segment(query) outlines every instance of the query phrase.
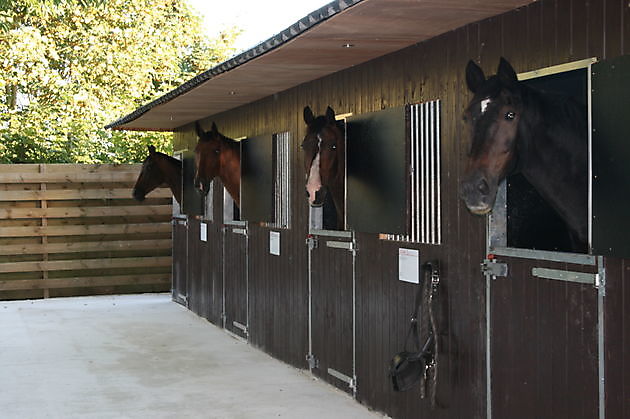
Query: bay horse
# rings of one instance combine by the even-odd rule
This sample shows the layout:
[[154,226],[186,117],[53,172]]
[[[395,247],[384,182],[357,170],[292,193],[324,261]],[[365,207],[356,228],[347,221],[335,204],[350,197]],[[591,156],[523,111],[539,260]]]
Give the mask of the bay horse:
[[[345,157],[346,143],[342,125],[336,120],[334,110],[328,105],[325,115],[314,117],[311,107],[305,106],[303,113],[304,121],[307,126],[307,132],[301,146],[303,150],[304,160],[304,166],[306,173],[306,191],[310,205],[315,207],[324,205],[325,200],[332,198],[335,212],[335,219],[334,224],[338,230],[344,230],[345,198]],[[327,224],[325,219],[324,226],[328,228]]]
[[150,192],[164,184],[166,184],[170,189],[177,202],[181,205],[182,187],[182,162],[179,160],[160,152],[157,152],[154,146],[148,145],[149,154],[144,161],[139,175],[132,192],[133,197],[138,201],[143,201]]
[[196,131],[199,138],[198,142],[195,148],[195,165],[196,169],[195,174],[194,184],[204,196],[208,193],[212,180],[218,176],[236,204],[240,208],[241,155],[240,147],[240,143],[221,134],[213,121],[210,131],[205,132],[197,121],[196,123]]
[[467,168],[460,185],[460,194],[468,209],[474,214],[488,214],[493,208],[499,183],[508,176],[519,173],[529,182],[538,193],[557,213],[567,226],[574,251],[586,251],[588,240],[588,165],[587,120],[585,107],[567,96],[537,90],[518,81],[515,71],[505,59],[501,57],[496,74],[486,79],[482,69],[471,60],[466,67],[466,80],[468,88],[474,95],[464,113],[464,119],[469,126],[472,139]]

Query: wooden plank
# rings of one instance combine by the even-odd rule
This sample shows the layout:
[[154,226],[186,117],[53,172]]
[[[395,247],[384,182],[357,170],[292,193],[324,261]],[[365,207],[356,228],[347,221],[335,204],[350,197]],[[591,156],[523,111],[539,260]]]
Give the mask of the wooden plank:
[[50,236],[98,235],[105,234],[122,234],[145,233],[165,233],[171,231],[171,223],[147,223],[145,224],[122,224],[100,225],[57,226],[39,227],[40,226],[17,227],[0,227],[0,237]]
[[95,182],[100,183],[108,183],[120,182],[128,183],[136,181],[140,172],[139,168],[135,171],[95,173],[83,173],[79,172],[73,173],[65,173],[61,172],[57,173],[35,173],[13,172],[0,173],[0,183],[91,183]]
[[164,239],[162,240],[127,240],[84,242],[63,243],[33,244],[28,244],[6,245],[0,246],[0,255],[19,255],[53,253],[70,253],[131,250],[158,249],[169,249],[172,245],[171,239]]
[[98,259],[67,260],[55,261],[16,262],[0,263],[0,273],[23,272],[50,271],[97,269],[133,268],[144,267],[158,267],[171,266],[172,258],[169,256],[161,256],[157,257],[144,257],[122,258]]
[[24,290],[65,288],[71,288],[105,286],[135,285],[154,284],[168,284],[171,280],[171,273],[160,273],[158,274],[132,275],[76,277],[42,280],[0,280],[0,291]]
[[[46,171],[50,173],[56,173],[60,172],[65,173],[97,173],[125,171],[130,171],[141,167],[141,163],[112,164],[88,164],[66,163],[62,163],[60,164],[46,164],[47,169]],[[0,173],[8,173],[16,171],[16,166],[19,166],[20,171],[26,173],[38,173],[40,164],[36,163],[29,163],[25,164],[0,164]]]
[[[41,191],[37,190],[13,191],[5,191],[0,194],[0,200],[5,201],[17,201],[48,200],[72,200],[79,199],[83,200],[98,199],[132,199],[132,192],[131,188],[108,188],[104,189],[65,189]],[[153,198],[167,198],[171,196],[170,190],[165,188],[159,188],[149,194],[148,197]]]
[[12,219],[35,218],[68,218],[91,217],[116,216],[151,215],[170,215],[172,212],[172,208],[170,204],[167,205],[147,205],[125,206],[95,207],[69,207],[35,208],[10,207],[0,208],[0,219]]

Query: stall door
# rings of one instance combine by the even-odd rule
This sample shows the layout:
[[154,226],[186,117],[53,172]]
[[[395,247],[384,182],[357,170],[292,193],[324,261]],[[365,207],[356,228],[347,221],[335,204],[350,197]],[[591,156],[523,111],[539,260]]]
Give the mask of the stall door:
[[237,335],[246,339],[248,335],[248,289],[247,266],[247,249],[248,243],[247,234],[247,230],[245,226],[226,226],[224,240],[224,252],[223,256],[224,264],[224,302],[225,306],[224,311],[224,325],[225,329]]
[[[497,256],[498,262],[486,262],[489,291],[490,376],[491,416],[495,418],[562,418],[598,418],[599,399],[598,318],[597,259],[592,256],[569,255],[565,262],[562,254],[519,249],[507,249],[501,253],[521,253],[539,259],[505,256]],[[507,268],[507,276],[501,276],[506,272],[498,272]]]
[[353,313],[354,295],[354,260],[353,243],[351,239],[325,236],[315,236],[309,240],[310,288],[310,336],[311,340],[309,362],[313,374],[345,391],[355,393],[354,349],[354,317]]
[[173,218],[173,239],[172,262],[173,266],[172,271],[172,296],[173,300],[187,307],[187,292],[188,271],[187,267],[188,261],[188,236],[187,219]]

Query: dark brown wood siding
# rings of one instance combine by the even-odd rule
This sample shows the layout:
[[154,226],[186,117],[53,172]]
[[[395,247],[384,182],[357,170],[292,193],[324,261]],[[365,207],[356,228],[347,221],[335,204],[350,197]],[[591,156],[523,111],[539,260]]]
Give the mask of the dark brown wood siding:
[[630,319],[630,261],[610,258],[606,260],[606,276],[605,319],[605,339],[606,409],[607,418],[625,418],[630,417],[630,328],[627,320]]
[[[250,342],[275,357],[300,368],[306,368],[305,357],[308,351],[308,324],[307,315],[308,299],[306,254],[302,243],[296,243],[292,230],[276,229],[251,225],[249,241],[250,251],[249,255],[250,325]],[[269,253],[269,231],[280,231],[280,257]]]
[[[485,254],[485,219],[471,216],[457,198],[458,184],[465,163],[469,142],[460,116],[470,96],[465,87],[464,69],[469,58],[478,61],[487,74],[494,74],[500,56],[506,57],[518,72],[522,72],[591,57],[608,58],[630,53],[630,7],[621,0],[542,0],[520,9],[467,26],[403,50],[296,87],[226,113],[210,117],[223,133],[234,138],[288,130],[292,135],[293,185],[292,228],[281,232],[282,256],[268,255],[268,228],[250,225],[249,258],[250,342],[290,364],[305,368],[304,356],[308,350],[307,319],[307,203],[304,197],[304,170],[299,146],[306,131],[301,112],[307,104],[319,115],[330,105],[339,113],[362,113],[434,99],[442,100],[442,219],[443,245],[437,246],[403,244],[379,240],[376,235],[359,234],[356,267],[357,297],[357,397],[361,402],[398,418],[482,418],[486,416],[485,280],[478,267]],[[421,260],[440,259],[442,267],[442,285],[439,298],[442,349],[437,397],[441,408],[432,412],[427,401],[420,400],[417,391],[401,394],[392,393],[387,374],[388,363],[394,353],[401,350],[413,304],[414,286],[397,281],[397,253],[399,246],[420,249]],[[608,260],[608,287],[606,299],[606,417],[621,418],[630,416],[628,333],[623,320],[629,313],[628,261]],[[583,306],[593,303],[582,287],[573,291],[563,287],[538,293],[538,287],[513,284],[504,290],[497,290],[495,298],[507,304],[516,297],[515,325],[532,326],[517,317],[539,309],[553,317],[556,310],[583,316]],[[559,364],[568,374],[550,383],[539,377],[535,380],[540,386],[527,398],[541,404],[535,408],[522,403],[524,409],[508,417],[539,417],[531,413],[547,406],[563,418],[592,417],[593,399],[574,405],[574,372]],[[556,336],[574,334],[567,321],[559,321],[555,327],[538,328],[553,345]],[[194,137],[176,135],[175,149],[194,146]],[[507,340],[504,354],[517,353],[519,340]],[[547,357],[541,365],[530,357],[526,360],[534,370],[550,365]],[[497,375],[496,378],[517,389],[514,377]],[[594,328],[590,311],[579,327]],[[495,387],[495,403],[502,398],[500,381]],[[553,390],[553,400],[541,395],[550,385]],[[538,339],[533,328],[523,335]],[[590,381],[582,391],[595,391]],[[568,342],[581,339],[579,334],[568,338]],[[587,365],[589,378],[593,375],[592,364]],[[181,132],[190,132],[192,127],[183,127]],[[545,357],[542,347],[538,356]]]

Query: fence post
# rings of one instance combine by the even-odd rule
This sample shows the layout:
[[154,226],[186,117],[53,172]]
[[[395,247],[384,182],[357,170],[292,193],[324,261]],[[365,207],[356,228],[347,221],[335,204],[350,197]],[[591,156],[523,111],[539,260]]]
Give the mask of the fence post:
[[[41,182],[40,185],[40,189],[42,192],[40,207],[43,209],[41,219],[41,225],[44,232],[41,237],[41,240],[43,249],[42,260],[44,261],[42,269],[42,279],[47,282],[48,279],[48,270],[46,262],[48,261],[48,238],[46,233],[45,233],[48,223],[46,215],[47,203],[46,197],[44,192],[47,190],[47,186],[45,182]],[[43,288],[43,298],[50,298],[50,292],[49,288]],[[46,164],[39,164],[39,172],[43,174],[46,172]]]

